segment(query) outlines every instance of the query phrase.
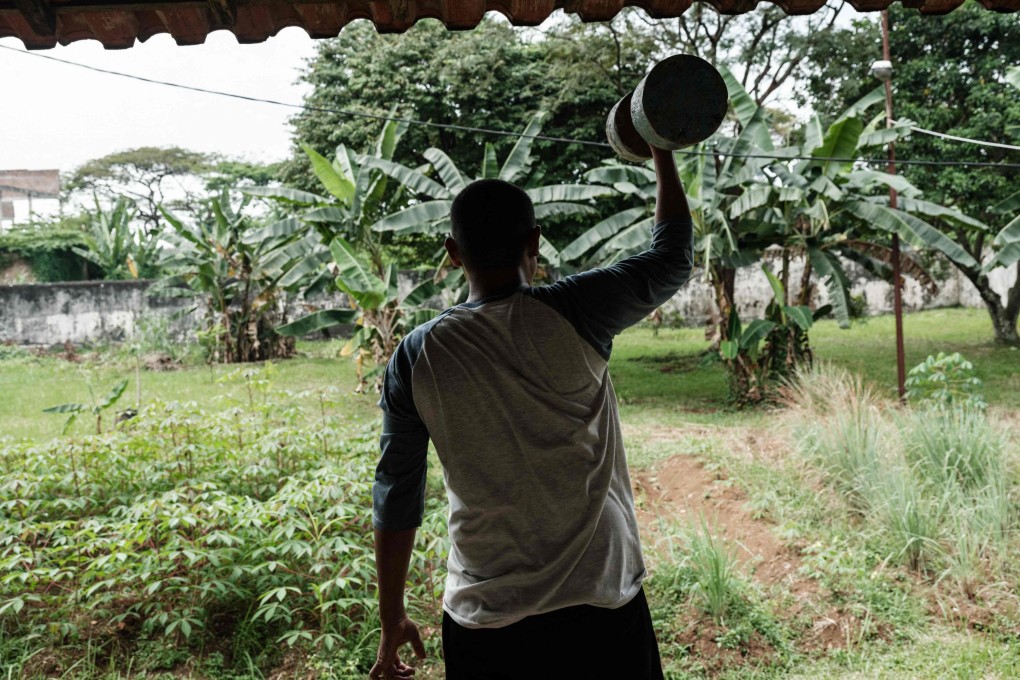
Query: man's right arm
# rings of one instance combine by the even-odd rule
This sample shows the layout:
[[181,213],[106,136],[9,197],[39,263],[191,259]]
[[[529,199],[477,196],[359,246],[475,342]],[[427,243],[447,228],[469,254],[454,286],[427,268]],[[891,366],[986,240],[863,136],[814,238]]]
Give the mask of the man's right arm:
[[536,298],[557,310],[604,358],[609,359],[613,338],[625,329],[639,322],[671,298],[689,278],[693,267],[692,236],[692,222],[685,194],[679,179],[672,151],[652,150],[657,178],[656,220],[652,232],[652,243],[647,250],[608,267],[590,270],[567,278],[549,286],[530,289]]
[[690,213],[684,190],[680,182],[673,152],[650,147],[656,173],[657,189],[655,217],[657,223],[672,219],[690,218]]

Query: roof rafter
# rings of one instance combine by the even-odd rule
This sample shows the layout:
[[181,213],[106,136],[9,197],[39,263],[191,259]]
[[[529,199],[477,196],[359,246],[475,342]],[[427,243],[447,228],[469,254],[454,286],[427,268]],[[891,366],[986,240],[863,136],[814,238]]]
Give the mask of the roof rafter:
[[37,33],[42,35],[55,33],[57,22],[55,13],[46,0],[13,0],[15,8],[22,16],[27,24]]
[[[585,21],[608,21],[628,5],[643,8],[652,18],[678,17],[693,5],[692,0],[119,0],[0,0],[0,37],[16,36],[30,49],[43,49],[86,39],[96,39],[109,49],[128,48],[159,33],[168,33],[181,45],[202,43],[211,31],[227,29],[242,43],[261,42],[289,26],[300,26],[313,38],[335,37],[346,24],[358,19],[368,19],[383,33],[402,32],[421,19],[437,19],[453,30],[474,28],[488,11],[500,12],[516,25],[538,25],[556,9],[579,15]],[[903,0],[902,4],[928,14],[945,14],[962,4],[964,0]],[[811,14],[824,6],[826,0],[770,0],[790,15]],[[759,0],[704,0],[722,14],[740,14],[755,10]],[[1020,10],[1020,0],[979,0],[986,9],[1009,13]],[[865,12],[886,9],[894,0],[847,0],[856,10]]]

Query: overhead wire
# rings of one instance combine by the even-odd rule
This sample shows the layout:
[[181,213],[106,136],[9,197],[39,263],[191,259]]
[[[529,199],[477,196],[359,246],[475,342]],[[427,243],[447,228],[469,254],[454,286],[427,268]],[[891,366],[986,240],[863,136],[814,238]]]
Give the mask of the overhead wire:
[[953,141],[961,142],[981,146],[985,146],[1005,149],[1015,151],[1020,151],[1020,146],[1007,144],[957,136],[930,130],[911,125],[909,128],[911,131],[941,138]]
[[[187,91],[295,109],[375,120],[395,122],[465,132],[598,147],[611,148],[607,142],[603,142],[546,135],[527,135],[519,131],[512,131],[422,120],[391,115],[377,114],[351,110],[294,103],[161,80],[85,64],[0,44],[5,50],[99,73]],[[844,157],[824,157],[809,155],[797,155],[734,153],[716,148],[709,151],[685,149],[677,150],[678,154],[773,160],[805,160],[844,163],[860,163],[870,165],[888,165],[888,159],[867,159]],[[897,158],[896,165],[911,166],[993,167],[1001,169],[1020,169],[1020,163],[1003,163],[990,161],[922,160]],[[932,131],[911,127],[916,131],[941,135]],[[978,142],[964,138],[954,138],[960,141]],[[1020,147],[1005,146],[1020,151]],[[1004,146],[993,143],[986,143],[993,146]]]

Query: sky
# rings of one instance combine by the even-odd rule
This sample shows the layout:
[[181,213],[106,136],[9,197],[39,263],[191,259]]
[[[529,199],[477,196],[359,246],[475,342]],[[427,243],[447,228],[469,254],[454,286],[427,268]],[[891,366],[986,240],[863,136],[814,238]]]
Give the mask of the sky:
[[87,161],[114,152],[142,146],[176,146],[253,161],[270,162],[288,158],[291,146],[289,120],[295,109],[192,92],[91,71],[42,58],[47,56],[149,78],[296,104],[300,104],[309,87],[296,81],[307,60],[314,55],[316,43],[301,28],[291,27],[257,45],[240,45],[229,31],[214,31],[203,45],[179,47],[168,34],[159,34],[126,50],[106,50],[94,40],[29,53],[16,38],[0,38],[0,50],[0,169],[57,169],[67,173]]
[[168,34],[157,35],[127,50],[107,51],[97,41],[84,41],[37,52],[25,52],[20,39],[0,38],[0,44],[17,50],[0,49],[0,169],[57,169],[67,172],[87,161],[116,151],[143,146],[178,146],[266,163],[288,157],[290,148],[290,129],[287,122],[295,109],[237,100],[129,80],[39,58],[35,53],[150,78],[299,104],[309,87],[295,83],[306,60],[314,54],[315,43],[301,28],[288,28],[263,43],[241,46],[229,31],[212,32],[204,45],[179,47]]

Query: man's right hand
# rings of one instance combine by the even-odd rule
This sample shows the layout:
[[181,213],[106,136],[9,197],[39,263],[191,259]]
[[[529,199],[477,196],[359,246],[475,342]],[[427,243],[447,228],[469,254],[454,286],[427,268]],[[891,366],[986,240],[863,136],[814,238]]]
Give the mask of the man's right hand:
[[375,680],[393,680],[413,677],[415,672],[414,668],[400,661],[398,651],[403,644],[410,643],[416,656],[420,659],[426,658],[425,648],[416,624],[406,616],[400,620],[390,625],[383,624],[377,659],[370,672],[370,679]]

